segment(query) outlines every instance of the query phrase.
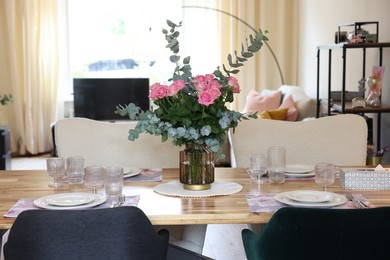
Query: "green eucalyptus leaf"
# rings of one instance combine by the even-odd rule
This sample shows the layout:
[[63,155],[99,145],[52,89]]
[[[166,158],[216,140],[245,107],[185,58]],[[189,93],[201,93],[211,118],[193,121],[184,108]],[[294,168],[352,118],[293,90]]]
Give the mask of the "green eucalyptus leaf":
[[239,62],[243,62],[247,61],[247,58],[236,56],[238,57],[236,57]]
[[183,64],[189,64],[190,62],[190,56],[186,57],[183,59]]
[[170,57],[170,61],[176,63],[174,62],[178,62],[180,60],[180,56],[175,55],[171,55]]

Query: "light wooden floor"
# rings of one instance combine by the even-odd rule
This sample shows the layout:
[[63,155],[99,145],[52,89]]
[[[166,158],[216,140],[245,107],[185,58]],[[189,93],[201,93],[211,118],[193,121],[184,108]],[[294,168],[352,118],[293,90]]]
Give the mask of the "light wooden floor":
[[[241,230],[247,227],[244,225],[217,225],[208,225],[203,252],[203,254],[214,259],[219,260],[242,260],[246,259],[241,238]],[[40,156],[28,157],[22,157],[12,158],[11,167],[12,170],[35,169],[46,169],[46,158],[50,156],[49,154],[45,154]]]

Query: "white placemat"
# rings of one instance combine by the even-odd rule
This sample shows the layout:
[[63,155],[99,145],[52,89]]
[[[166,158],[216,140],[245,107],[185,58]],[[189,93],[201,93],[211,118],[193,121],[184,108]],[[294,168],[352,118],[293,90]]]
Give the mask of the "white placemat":
[[178,197],[200,197],[198,198],[204,197],[221,196],[228,195],[240,192],[242,190],[242,186],[236,183],[228,182],[215,182],[211,184],[211,188],[208,190],[199,191],[185,190],[182,184],[178,181],[171,181],[171,182],[160,184],[154,187],[154,192],[164,195]]

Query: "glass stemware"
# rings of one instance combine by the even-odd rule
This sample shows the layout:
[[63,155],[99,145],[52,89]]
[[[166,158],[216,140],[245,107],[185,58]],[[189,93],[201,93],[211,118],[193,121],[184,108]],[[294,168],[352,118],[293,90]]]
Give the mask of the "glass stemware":
[[53,177],[53,183],[51,183],[48,185],[49,187],[58,188],[64,185],[60,182],[59,181],[60,178],[65,175],[65,159],[61,157],[50,157],[52,158],[47,158],[47,171],[49,175],[49,176]]
[[323,186],[323,191],[327,191],[327,186],[328,186],[334,183],[335,176],[334,171],[334,165],[330,163],[317,163],[315,166],[315,180],[317,184]]
[[267,173],[267,159],[266,155],[262,154],[254,154],[250,156],[250,165],[249,174],[252,182],[258,184],[262,183],[261,178],[261,177],[266,175]]
[[85,178],[84,183],[85,181],[85,186],[92,189],[92,193],[97,193],[98,188],[102,187],[104,184],[104,180],[105,168],[101,166],[87,166],[85,169]]

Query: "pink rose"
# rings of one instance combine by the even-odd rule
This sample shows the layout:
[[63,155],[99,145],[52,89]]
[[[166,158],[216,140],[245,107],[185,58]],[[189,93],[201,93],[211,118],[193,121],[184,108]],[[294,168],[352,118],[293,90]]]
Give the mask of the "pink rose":
[[168,95],[168,86],[159,84],[160,83],[155,83],[150,87],[150,91],[149,98],[153,100],[155,100],[163,98]]
[[233,93],[240,93],[241,89],[240,91],[240,87],[237,79],[233,77],[229,77],[228,80],[228,85],[232,87],[231,89]]
[[211,81],[210,81],[206,89],[216,89],[220,90],[218,89],[222,88],[222,86],[217,80],[213,80]]
[[211,88],[213,89],[208,89],[203,91],[199,93],[198,100],[199,103],[203,105],[208,106],[214,103],[215,99],[217,99],[221,94],[220,90],[216,88]]
[[177,80],[175,81],[169,86],[168,91],[168,95],[171,96],[176,95],[181,89],[185,88],[185,85],[186,87],[185,81],[181,80]]
[[194,83],[195,87],[198,91],[202,91],[208,88],[208,84],[215,79],[213,74],[207,74],[205,75],[199,75],[195,77],[195,78],[192,82]]

